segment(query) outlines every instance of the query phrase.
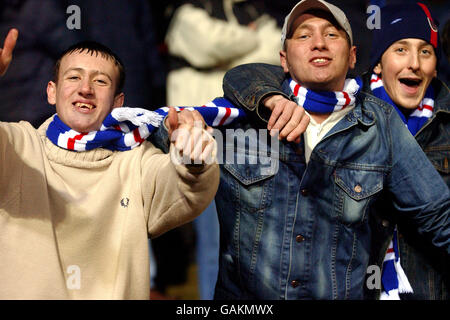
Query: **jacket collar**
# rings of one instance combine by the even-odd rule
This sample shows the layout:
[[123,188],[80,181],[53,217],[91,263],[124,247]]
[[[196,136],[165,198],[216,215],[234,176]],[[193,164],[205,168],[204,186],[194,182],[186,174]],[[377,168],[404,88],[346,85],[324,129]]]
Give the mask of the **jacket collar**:
[[442,112],[450,113],[450,90],[444,82],[437,78],[436,78],[432,81],[431,85],[433,85],[436,94],[435,101],[435,113]]

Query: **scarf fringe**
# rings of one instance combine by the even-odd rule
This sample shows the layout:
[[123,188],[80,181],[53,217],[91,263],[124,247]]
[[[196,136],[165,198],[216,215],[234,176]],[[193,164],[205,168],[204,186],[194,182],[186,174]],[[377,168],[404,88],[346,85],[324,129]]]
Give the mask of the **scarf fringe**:
[[402,267],[401,268],[400,260],[399,260],[395,262],[395,270],[396,270],[399,283],[398,290],[399,293],[413,293],[413,289],[409,282],[409,281]]
[[158,128],[163,119],[162,115],[155,112],[140,108],[120,107],[122,108],[115,108],[110,114],[112,118],[119,122],[130,121],[134,125],[138,127],[144,125],[151,125]]

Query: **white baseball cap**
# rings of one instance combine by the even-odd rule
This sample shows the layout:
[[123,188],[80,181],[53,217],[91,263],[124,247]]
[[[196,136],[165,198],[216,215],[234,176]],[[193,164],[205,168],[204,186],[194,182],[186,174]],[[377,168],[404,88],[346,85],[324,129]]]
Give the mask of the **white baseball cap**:
[[296,4],[288,15],[286,16],[282,30],[281,43],[283,49],[285,49],[285,45],[286,37],[290,34],[292,25],[295,20],[302,14],[306,11],[312,9],[316,9],[323,10],[329,12],[333,15],[337,22],[347,34],[350,40],[350,45],[353,45],[353,39],[351,27],[349,22],[344,12],[340,9],[334,5],[322,0],[302,0]]

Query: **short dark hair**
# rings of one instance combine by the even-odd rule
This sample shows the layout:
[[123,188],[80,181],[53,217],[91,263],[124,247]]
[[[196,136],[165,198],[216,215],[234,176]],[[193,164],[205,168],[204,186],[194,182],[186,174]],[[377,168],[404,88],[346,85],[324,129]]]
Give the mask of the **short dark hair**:
[[116,95],[122,91],[124,85],[125,79],[125,69],[122,62],[118,56],[109,48],[104,45],[94,41],[82,41],[71,46],[62,52],[59,56],[55,64],[54,69],[54,73],[53,77],[55,83],[57,83],[61,61],[63,57],[74,52],[78,52],[80,53],[85,52],[89,54],[98,56],[99,53],[103,58],[107,59],[111,59],[118,68],[119,72],[119,77],[117,85],[115,92]]

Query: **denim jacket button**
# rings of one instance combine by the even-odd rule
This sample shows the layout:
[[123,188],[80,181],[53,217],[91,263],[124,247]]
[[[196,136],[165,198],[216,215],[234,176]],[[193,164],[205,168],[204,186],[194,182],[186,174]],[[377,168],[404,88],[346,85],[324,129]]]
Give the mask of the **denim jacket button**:
[[294,288],[298,287],[300,283],[298,282],[300,281],[294,280],[291,282],[291,286]]
[[358,184],[354,187],[354,191],[358,193],[360,193],[362,191],[362,187]]
[[308,191],[307,189],[303,189],[302,188],[301,193],[303,196],[307,196],[309,192]]
[[296,241],[299,243],[304,241],[306,239],[301,235],[297,235],[296,237]]

